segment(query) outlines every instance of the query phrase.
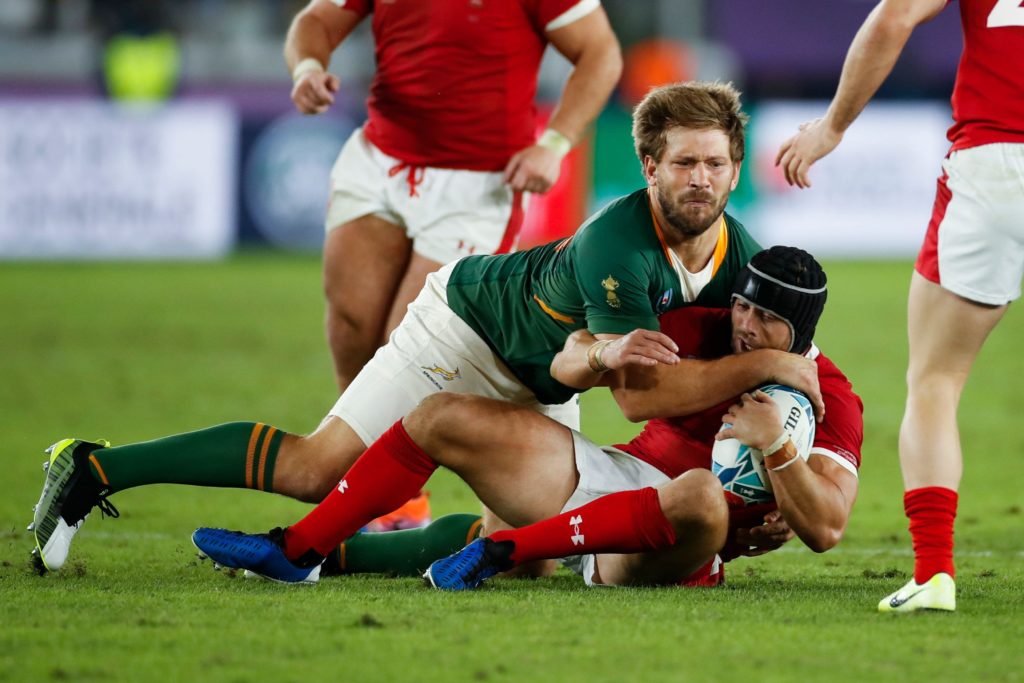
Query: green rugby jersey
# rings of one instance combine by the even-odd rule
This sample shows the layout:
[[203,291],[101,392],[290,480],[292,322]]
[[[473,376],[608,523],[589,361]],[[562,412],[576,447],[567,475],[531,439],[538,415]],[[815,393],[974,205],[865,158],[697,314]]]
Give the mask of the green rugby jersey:
[[713,259],[711,280],[693,298],[687,295],[687,283],[682,281],[650,208],[646,188],[616,200],[588,220],[573,237],[512,254],[467,257],[456,263],[447,286],[448,302],[453,311],[473,328],[543,404],[565,403],[576,391],[550,377],[550,363],[571,332],[585,327],[592,333],[625,334],[637,328],[657,330],[659,314],[687,305],[729,307],[732,284],[738,272],[761,248],[739,222],[726,214],[719,225],[720,235]]

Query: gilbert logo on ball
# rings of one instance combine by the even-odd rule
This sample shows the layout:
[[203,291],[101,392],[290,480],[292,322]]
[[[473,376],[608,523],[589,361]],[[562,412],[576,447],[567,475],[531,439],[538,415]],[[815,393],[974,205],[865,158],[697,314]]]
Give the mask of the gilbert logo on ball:
[[[774,499],[771,481],[764,464],[762,451],[746,446],[733,438],[715,442],[712,451],[712,471],[720,480],[731,504],[746,505],[769,502]],[[764,386],[759,389],[768,394],[775,403],[785,430],[796,447],[799,455],[806,460],[809,456],[815,434],[815,422],[813,409],[809,400],[804,394],[790,387],[774,384]]]

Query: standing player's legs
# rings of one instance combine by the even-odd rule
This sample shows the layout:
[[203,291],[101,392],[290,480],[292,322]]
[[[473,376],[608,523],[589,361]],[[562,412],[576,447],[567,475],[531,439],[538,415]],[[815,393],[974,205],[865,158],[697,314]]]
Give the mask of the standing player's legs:
[[398,326],[405,315],[409,305],[416,297],[423,288],[426,278],[429,274],[440,269],[444,263],[425,257],[413,250],[410,255],[405,269],[391,302],[391,307],[387,315],[379,345],[385,344],[392,331]]
[[960,397],[974,361],[989,334],[1005,313],[1007,306],[988,306],[975,303],[956,295],[915,272],[912,276],[908,305],[909,365],[907,375],[908,396],[900,434],[899,452],[905,488],[909,490],[932,486],[957,490],[962,474],[962,454],[956,418]]
[[905,488],[904,507],[909,519],[915,557],[914,578],[908,585],[880,602],[879,609],[886,611],[913,609],[955,610],[953,530],[963,465],[957,415],[960,397],[974,361],[986,338],[1005,313],[1006,306],[984,306],[962,298],[915,272],[912,277],[908,305],[909,365],[907,375],[908,396],[899,439],[899,453]]
[[396,298],[406,277],[412,243],[402,227],[374,215],[365,215],[334,228],[327,233],[324,246],[323,283],[326,300],[326,331],[334,364],[336,380],[340,391],[344,391],[365,364],[386,340],[391,313],[398,305],[407,306],[412,297],[400,303]]
[[952,152],[944,162],[931,221],[912,278],[908,304],[909,365],[907,375],[908,397],[900,434],[900,456],[905,486],[904,506],[910,525],[915,555],[914,579],[878,604],[881,611],[909,612],[921,609],[955,610],[953,532],[963,460],[956,418],[960,397],[979,349],[1005,312],[1008,303],[1020,297],[1024,258],[1024,144],[993,144]]

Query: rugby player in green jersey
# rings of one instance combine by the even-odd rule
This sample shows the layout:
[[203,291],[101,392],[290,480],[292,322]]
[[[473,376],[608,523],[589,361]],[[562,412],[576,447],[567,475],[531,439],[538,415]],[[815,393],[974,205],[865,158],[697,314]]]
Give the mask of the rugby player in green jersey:
[[[261,423],[241,422],[123,447],[64,438],[51,447],[47,475],[33,521],[37,555],[43,568],[54,570],[64,565],[72,539],[93,507],[114,511],[105,497],[124,489],[156,482],[259,489],[315,503],[326,496],[369,444],[426,397],[441,391],[475,394],[531,407],[571,428],[580,427],[576,391],[550,377],[549,364],[572,332],[585,329],[593,342],[572,347],[580,360],[601,368],[611,359],[629,364],[658,365],[701,378],[707,408],[763,381],[778,381],[804,390],[820,410],[822,404],[813,361],[769,348],[741,355],[713,373],[700,370],[700,362],[677,358],[675,343],[658,331],[658,314],[687,305],[729,307],[730,287],[740,269],[760,248],[742,226],[724,210],[737,183],[744,154],[744,116],[737,91],[727,84],[690,82],[654,89],[634,110],[633,137],[646,186],[608,205],[568,239],[513,254],[467,257],[433,274],[388,342],[359,373],[312,435],[292,435]],[[488,528],[497,528],[501,521],[490,518]]]

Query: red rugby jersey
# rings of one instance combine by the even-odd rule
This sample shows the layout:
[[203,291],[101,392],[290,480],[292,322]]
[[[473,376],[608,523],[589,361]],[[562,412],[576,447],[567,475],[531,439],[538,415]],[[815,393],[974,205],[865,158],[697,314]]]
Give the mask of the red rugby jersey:
[[514,153],[535,142],[535,96],[538,71],[547,42],[544,31],[585,15],[599,6],[594,0],[333,0],[340,6],[364,16],[371,13],[377,67],[368,102],[368,121],[364,130],[369,140],[387,154],[411,165],[486,171],[501,171]]
[[[714,437],[721,427],[721,417],[736,400],[731,400],[691,416],[649,420],[642,432],[629,443],[617,447],[657,468],[673,479],[692,468],[710,469]],[[863,405],[847,379],[831,360],[819,353],[815,359],[818,365],[819,381],[826,409],[824,422],[817,424],[812,451],[845,461],[855,468],[859,468],[861,460],[860,452],[863,438]],[[730,311],[726,309],[688,307],[670,311],[660,317],[661,331],[679,344],[679,356],[705,359],[720,357],[730,352]]]
[[964,43],[952,97],[954,124],[947,133],[953,150],[1000,142],[1024,142],[1024,8],[1019,0],[959,0]]

